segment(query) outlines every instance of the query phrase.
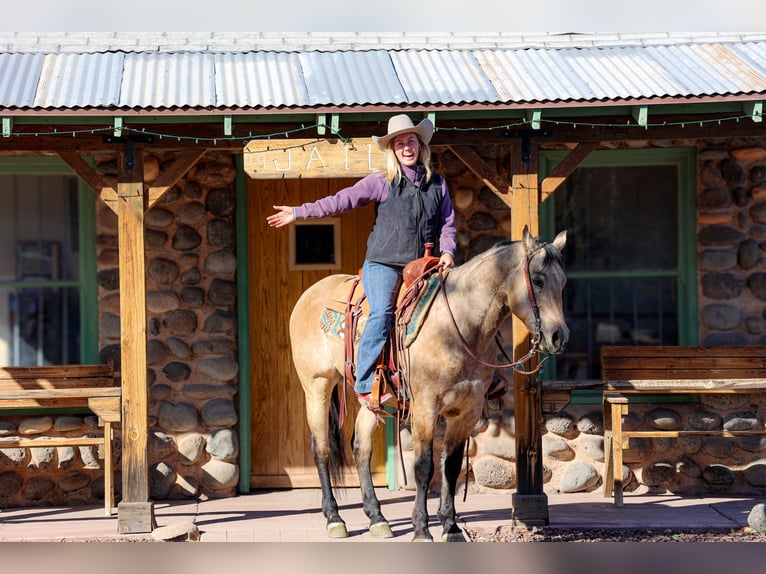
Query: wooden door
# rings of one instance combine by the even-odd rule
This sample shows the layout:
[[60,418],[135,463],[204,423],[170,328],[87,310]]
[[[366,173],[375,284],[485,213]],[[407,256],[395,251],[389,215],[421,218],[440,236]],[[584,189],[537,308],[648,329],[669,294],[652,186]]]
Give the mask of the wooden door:
[[[289,270],[289,228],[272,229],[266,223],[266,217],[273,212],[273,205],[296,205],[328,195],[357,181],[346,179],[248,180],[248,215],[249,301],[251,338],[250,357],[251,387],[250,391],[251,425],[251,488],[320,487],[311,453],[303,393],[293,367],[288,332],[288,321],[293,306],[305,289],[320,279],[332,273],[357,273],[363,262],[367,240],[374,218],[374,207],[368,206],[340,216],[341,256],[341,270]],[[382,425],[376,433],[373,461],[373,475],[376,485],[385,486],[385,437]],[[353,415],[358,404],[351,399],[345,426],[348,460],[353,461],[348,443],[353,431]],[[355,469],[349,465],[344,483],[349,486],[359,485]]]

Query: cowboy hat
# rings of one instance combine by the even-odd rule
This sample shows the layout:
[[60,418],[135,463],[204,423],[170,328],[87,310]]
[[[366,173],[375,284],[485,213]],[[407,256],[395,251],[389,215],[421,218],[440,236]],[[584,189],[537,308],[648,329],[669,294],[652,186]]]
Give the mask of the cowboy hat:
[[428,119],[424,119],[416,126],[408,115],[404,114],[400,114],[390,118],[388,124],[388,132],[384,137],[372,136],[373,143],[381,150],[385,150],[392,139],[401,134],[408,133],[415,133],[424,144],[428,144],[432,137],[434,129],[432,122]]

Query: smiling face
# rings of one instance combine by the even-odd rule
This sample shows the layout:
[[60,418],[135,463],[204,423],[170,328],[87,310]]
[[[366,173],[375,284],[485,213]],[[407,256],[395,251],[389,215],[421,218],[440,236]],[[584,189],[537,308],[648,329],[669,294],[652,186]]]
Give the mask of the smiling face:
[[411,132],[398,135],[393,140],[391,145],[396,157],[400,164],[410,167],[414,167],[417,163],[421,144],[416,134]]

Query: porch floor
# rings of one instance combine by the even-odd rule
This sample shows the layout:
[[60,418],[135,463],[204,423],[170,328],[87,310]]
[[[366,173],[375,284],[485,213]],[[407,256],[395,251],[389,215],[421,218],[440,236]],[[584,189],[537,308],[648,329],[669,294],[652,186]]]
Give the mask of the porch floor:
[[[158,527],[194,522],[199,530],[202,542],[329,542],[325,532],[325,520],[321,513],[321,495],[318,489],[259,491],[226,499],[161,501],[154,506]],[[738,529],[747,525],[748,514],[755,505],[766,501],[766,497],[682,497],[674,495],[625,495],[625,507],[618,509],[598,491],[590,493],[548,495],[549,527],[578,529],[601,528]],[[120,535],[116,510],[111,517],[104,516],[103,506],[89,507],[45,507],[0,509],[0,542],[63,541],[112,541],[147,540],[151,535]],[[468,494],[465,503],[461,497],[455,498],[460,526],[490,531],[502,526],[511,526],[511,494]],[[377,490],[383,510],[394,532],[393,542],[410,542],[412,535],[410,519],[415,493],[408,491],[392,491],[382,488]],[[358,489],[345,489],[337,494],[338,504],[351,536],[344,541],[353,542],[371,541]],[[434,496],[428,500],[432,534],[436,540],[441,539],[436,517],[438,501]]]

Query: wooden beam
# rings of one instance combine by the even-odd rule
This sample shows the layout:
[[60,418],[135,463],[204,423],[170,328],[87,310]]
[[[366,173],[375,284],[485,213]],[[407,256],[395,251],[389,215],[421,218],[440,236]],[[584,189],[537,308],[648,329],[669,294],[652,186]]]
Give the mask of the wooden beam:
[[117,191],[107,182],[103,178],[96,170],[81,157],[79,153],[71,151],[62,151],[58,154],[64,162],[68,164],[76,174],[84,180],[100,197],[113,212],[117,213]]
[[[542,390],[539,380],[514,371],[514,394],[517,482],[517,488],[513,498],[513,521],[528,526],[548,525],[549,521],[547,499],[543,489],[542,442]],[[519,240],[523,237],[523,231],[526,226],[537,237],[539,224],[538,212],[539,204],[537,148],[533,145],[529,162],[524,164],[521,157],[522,151],[520,142],[512,144],[511,167],[513,189],[512,226],[512,239]],[[513,332],[514,360],[526,355],[530,347],[530,332],[521,320],[513,316]],[[527,366],[532,369],[536,366],[537,360],[533,359]]]
[[126,164],[126,152],[119,153],[118,200],[118,232],[120,301],[122,409],[122,500],[118,506],[118,531],[123,534],[149,532],[156,526],[152,503],[149,499],[148,444],[147,324],[144,232],[144,213],[143,151],[139,150],[126,150],[133,155],[130,167]]
[[541,201],[544,202],[573,172],[588,156],[594,150],[598,147],[599,142],[581,142],[560,162],[554,167],[549,176],[544,179],[541,184]]
[[178,156],[170,167],[159,175],[157,179],[151,184],[148,190],[148,196],[147,209],[151,209],[172,186],[174,185],[203,157],[207,150],[203,149],[191,149],[183,152]]
[[509,207],[513,207],[512,194],[512,185],[506,179],[499,175],[489,168],[481,157],[469,146],[463,145],[448,145],[447,148],[462,162],[488,187]]

